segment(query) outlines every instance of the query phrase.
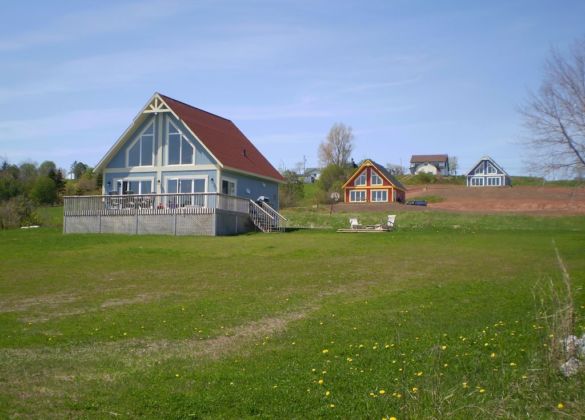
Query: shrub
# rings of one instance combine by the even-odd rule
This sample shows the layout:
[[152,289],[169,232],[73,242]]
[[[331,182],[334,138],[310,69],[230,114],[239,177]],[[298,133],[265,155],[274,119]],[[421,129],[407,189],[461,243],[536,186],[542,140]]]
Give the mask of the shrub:
[[39,176],[34,183],[30,193],[31,198],[38,204],[53,204],[57,202],[58,198],[58,192],[56,183],[52,179],[47,176]]
[[292,207],[296,205],[304,196],[304,185],[302,181],[297,174],[291,171],[286,171],[282,174],[285,179],[285,183],[280,186],[279,191],[279,203],[281,207]]
[[0,203],[0,229],[17,228],[24,225],[38,224],[38,219],[32,201],[22,196],[18,196],[6,201]]

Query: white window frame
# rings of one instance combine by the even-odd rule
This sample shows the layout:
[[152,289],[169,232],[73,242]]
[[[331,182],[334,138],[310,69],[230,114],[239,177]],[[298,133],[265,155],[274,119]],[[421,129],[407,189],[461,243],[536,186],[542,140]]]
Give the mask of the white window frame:
[[485,177],[472,177],[471,180],[471,186],[480,186],[480,187],[485,185],[484,178]]
[[498,173],[497,169],[494,165],[489,162],[486,162],[486,174],[496,174]]
[[[182,175],[168,174],[163,177],[163,183],[165,190],[165,194],[181,194],[179,191],[179,186],[177,185],[177,193],[169,193],[168,190],[169,181],[190,180],[204,180],[204,191],[201,193],[207,193],[209,186],[209,177],[206,175]],[[202,207],[207,207],[207,195],[205,194]],[[165,202],[167,206],[169,205],[172,200],[172,196],[169,196]],[[182,205],[193,205],[193,202],[189,201],[189,203],[183,202]],[[193,191],[190,193],[184,193],[187,194],[197,194]],[[192,183],[192,191],[194,186],[194,183]]]
[[[154,125],[154,121],[152,121],[145,126],[127,148],[126,150],[125,159],[126,168],[141,167],[154,167],[155,163],[155,158],[154,151],[155,153],[156,132],[156,128]],[[129,155],[130,151],[134,146],[137,142],[141,141],[144,134],[152,125],[153,129],[153,135],[149,134],[146,136],[152,136],[152,163],[149,165],[141,165],[141,164],[134,166],[129,166]],[[142,161],[142,145],[140,145],[140,161]]]
[[[165,157],[165,161],[166,165],[174,167],[178,167],[182,166],[187,167],[192,166],[196,164],[197,150],[196,146],[183,132],[172,120],[168,120],[167,123],[166,138]],[[179,160],[181,161],[183,156],[182,151],[182,139],[186,140],[193,148],[193,154],[192,163],[188,164],[178,163],[170,164],[169,161],[170,139],[170,126],[173,126],[177,131],[179,135],[181,140],[179,146]]]
[[[372,169],[370,178],[371,182],[371,185],[383,185],[383,181],[382,177],[375,171],[373,170]],[[374,177],[376,177],[379,182],[374,182]]]
[[[355,189],[357,190],[350,190],[349,194],[349,198],[350,202],[367,202],[367,190]],[[358,200],[352,199],[352,195],[355,194],[356,196],[359,192],[361,197],[363,192],[363,200]]]
[[501,181],[501,177],[489,177],[485,180],[487,181],[486,185],[489,186],[500,186],[502,185]]
[[[370,201],[373,202],[388,202],[388,191],[385,189],[372,189],[370,193]],[[374,199],[375,195],[374,193],[384,193],[386,197],[385,196],[385,200],[380,200]]]
[[[366,186],[367,184],[367,169],[365,169],[355,178],[354,182],[354,186]],[[358,179],[359,181],[363,176],[363,183],[358,183]]]
[[[235,178],[224,176],[221,177],[221,182],[219,186],[220,191],[218,192],[223,193],[223,182],[225,181],[234,185],[234,192],[233,196],[237,196],[237,179]],[[228,194],[226,195],[231,195],[228,190]],[[229,186],[228,189],[229,191]]]
[[[155,194],[156,188],[154,177],[123,177],[121,178],[114,178],[112,181],[112,187],[114,187],[117,192],[117,195],[123,195],[122,189],[118,189],[118,184],[124,182],[132,182],[151,181],[151,193],[143,193],[146,194]],[[140,190],[139,192],[135,192],[135,194],[143,194]],[[139,188],[142,188],[141,184],[139,184]]]

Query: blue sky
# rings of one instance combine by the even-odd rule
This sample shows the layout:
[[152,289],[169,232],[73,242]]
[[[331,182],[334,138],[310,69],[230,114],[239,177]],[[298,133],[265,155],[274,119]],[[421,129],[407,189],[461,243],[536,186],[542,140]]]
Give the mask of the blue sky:
[[529,174],[520,140],[524,134],[518,110],[529,90],[539,88],[544,61],[552,46],[566,50],[573,40],[584,35],[585,2],[581,1],[316,1],[201,1],[145,0],[141,1],[66,1],[8,2],[3,5],[0,38],[0,156],[12,162],[52,160],[65,169],[76,159],[94,166],[127,127],[151,95],[156,91],[233,120],[277,168],[292,168],[306,156],[308,167],[317,165],[317,148],[335,121],[352,126],[356,135],[354,158],[407,165],[411,154],[447,153],[458,157],[461,171],[469,169],[482,155],[490,155],[512,174]]

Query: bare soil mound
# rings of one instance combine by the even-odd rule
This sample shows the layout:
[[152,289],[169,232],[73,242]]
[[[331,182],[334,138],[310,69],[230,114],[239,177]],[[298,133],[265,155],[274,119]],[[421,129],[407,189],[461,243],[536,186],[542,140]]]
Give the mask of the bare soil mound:
[[443,201],[429,204],[429,208],[453,211],[488,213],[523,213],[549,215],[580,215],[585,214],[585,187],[553,187],[549,186],[543,187],[524,186],[512,187],[492,187],[476,188],[461,186],[439,185],[422,186],[410,187],[407,192],[407,200],[431,195],[440,197]]

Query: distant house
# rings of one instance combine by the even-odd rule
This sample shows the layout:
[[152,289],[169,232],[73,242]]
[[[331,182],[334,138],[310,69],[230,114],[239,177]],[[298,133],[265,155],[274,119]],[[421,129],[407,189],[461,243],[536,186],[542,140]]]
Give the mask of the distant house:
[[428,173],[435,175],[439,174],[440,175],[446,176],[450,175],[449,158],[447,154],[438,154],[436,155],[412,155],[410,162],[410,170],[411,174]]
[[342,187],[344,192],[344,202],[349,203],[379,203],[404,202],[406,189],[388,170],[381,165],[368,159],[363,162]]
[[272,207],[278,210],[278,190],[283,178],[244,134],[229,120],[155,92],[127,129],[95,167],[95,172],[103,175],[103,196],[91,200],[80,197],[69,197],[65,202],[65,232],[159,233],[216,235],[237,233],[248,229],[252,222],[261,230],[272,230],[274,222],[268,226],[256,217],[271,214],[269,220],[276,220]]
[[480,187],[503,186],[507,186],[511,185],[511,179],[504,169],[500,166],[489,156],[483,156],[466,175],[468,187]]
[[304,173],[302,177],[304,183],[312,183],[316,182],[319,178],[322,171],[318,168],[307,168]]

